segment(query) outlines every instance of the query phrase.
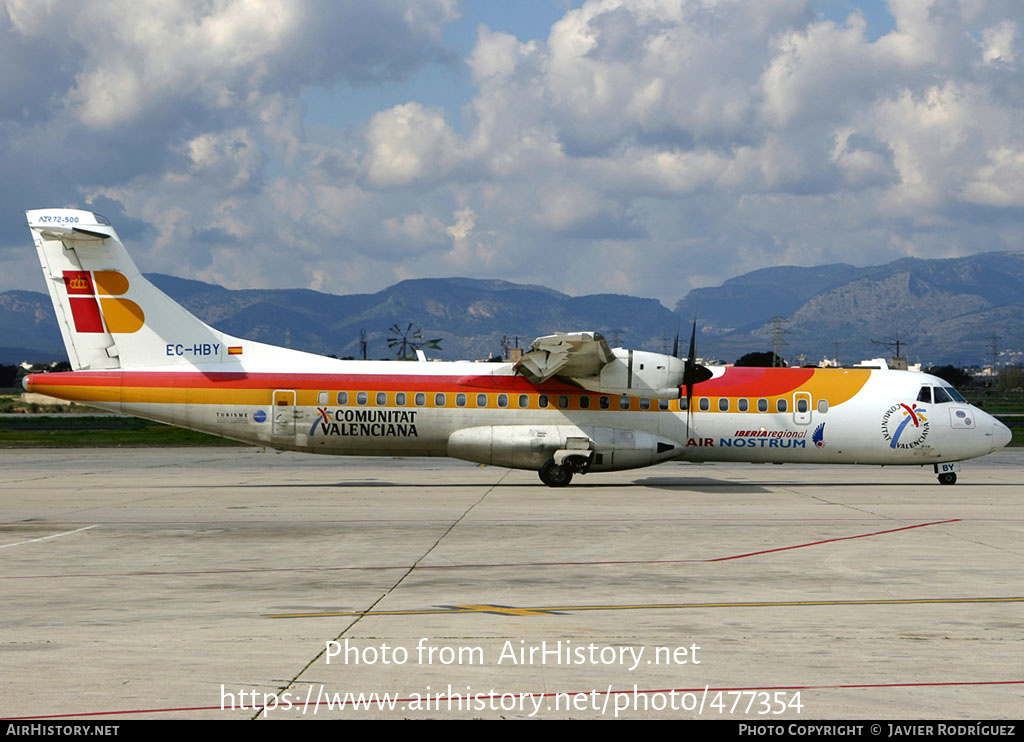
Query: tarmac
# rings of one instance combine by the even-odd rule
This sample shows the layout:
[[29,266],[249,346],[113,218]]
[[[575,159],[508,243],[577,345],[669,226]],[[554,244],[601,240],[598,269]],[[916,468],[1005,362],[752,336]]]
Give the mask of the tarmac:
[[0,450],[0,717],[113,721],[140,718],[706,718],[782,722],[805,719],[1010,719],[1024,717],[1024,450],[1007,450],[962,465],[958,485],[940,486],[930,468],[667,464],[654,468],[578,477],[568,489],[546,488],[536,474],[439,459],[379,459],[322,457],[241,448]]

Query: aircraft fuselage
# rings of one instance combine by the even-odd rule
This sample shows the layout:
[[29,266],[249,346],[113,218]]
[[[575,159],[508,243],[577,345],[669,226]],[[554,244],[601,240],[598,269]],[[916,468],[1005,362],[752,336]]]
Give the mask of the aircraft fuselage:
[[778,463],[931,464],[982,456],[1005,444],[1004,428],[988,414],[964,402],[918,402],[922,387],[947,387],[944,381],[924,374],[882,369],[785,369],[713,368],[714,377],[696,388],[689,415],[684,401],[593,394],[554,379],[536,386],[513,373],[511,364],[325,361],[326,367],[316,373],[278,373],[210,370],[84,371],[31,376],[27,388],[51,395],[259,445],[314,453],[379,456],[449,456],[491,464],[537,469],[571,438],[589,438],[595,454],[590,471],[632,468],[669,460],[773,462]]

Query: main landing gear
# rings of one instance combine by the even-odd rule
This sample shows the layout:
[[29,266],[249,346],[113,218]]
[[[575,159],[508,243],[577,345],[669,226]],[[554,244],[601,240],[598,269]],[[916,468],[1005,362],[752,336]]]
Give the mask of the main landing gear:
[[957,475],[953,472],[945,472],[938,475],[938,480],[940,484],[949,485],[955,484],[957,480]]
[[562,464],[556,464],[554,459],[550,459],[543,465],[539,471],[540,478],[545,485],[552,487],[563,487],[569,485],[575,473],[585,474],[589,469],[592,458],[591,456],[574,455],[565,457]]
[[565,465],[556,465],[553,460],[548,460],[539,471],[540,478],[545,485],[552,487],[562,487],[567,486],[571,481],[574,473]]

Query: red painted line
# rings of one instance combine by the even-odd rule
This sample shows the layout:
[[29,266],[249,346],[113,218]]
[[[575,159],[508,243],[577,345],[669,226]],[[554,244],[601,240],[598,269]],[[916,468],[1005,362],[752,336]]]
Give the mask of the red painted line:
[[892,533],[929,526],[934,525],[958,522],[963,519],[953,519],[924,523],[887,530],[869,533],[823,540],[796,545],[776,548],[730,556],[704,560],[708,562],[716,562],[737,559],[818,545],[848,540],[863,538]]
[[[524,692],[513,694],[482,694],[473,696],[482,700],[499,699],[510,695],[516,698],[531,697],[551,698],[563,695],[574,696],[579,694],[603,696],[666,693],[742,692],[749,691],[792,691],[815,690],[950,687],[1017,685],[1024,684],[1024,680],[1006,680],[1002,681],[959,681],[807,685],[669,688],[659,689],[639,689],[572,691]],[[22,720],[106,716],[126,714],[167,713],[190,711],[224,711],[241,710],[263,712],[263,707],[234,709],[217,706],[198,706],[193,707],[140,709],[40,715],[17,717],[2,717],[6,720]],[[292,709],[297,711],[328,705],[326,701],[307,705],[294,703]],[[394,704],[422,702],[423,698],[410,697],[393,699]],[[440,702],[446,702],[449,697],[441,697]],[[351,705],[357,701],[348,701],[345,705]],[[358,701],[362,705],[365,701]]]
[[[933,525],[959,522],[963,520],[958,518],[914,525],[864,534],[836,538],[730,556],[706,559],[573,561],[502,563],[472,563],[416,566],[421,570],[501,568],[639,565],[706,563],[725,561],[824,544],[888,534]],[[409,569],[413,565],[368,565],[363,566],[238,569],[167,571],[144,571],[117,573],[84,573],[29,575],[3,575],[0,579],[40,579],[173,576],[195,576],[224,574],[355,571],[369,571]]]
[[139,709],[134,709],[111,711],[54,714],[16,717],[0,717],[9,721],[20,720],[47,719],[69,718],[103,716],[130,714],[160,713],[194,711],[217,710],[232,710],[230,709],[223,709],[219,706],[198,706],[194,707]]

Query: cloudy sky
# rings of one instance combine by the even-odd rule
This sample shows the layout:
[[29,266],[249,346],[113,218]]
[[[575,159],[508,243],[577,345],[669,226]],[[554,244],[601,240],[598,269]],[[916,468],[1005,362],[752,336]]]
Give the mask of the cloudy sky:
[[870,266],[904,256],[948,257],[992,250],[1024,250],[1024,4],[1018,0],[528,0],[508,4],[483,0],[194,0],[0,0],[0,288],[44,289],[21,211],[46,206],[88,207],[110,218],[142,268],[239,287],[306,287],[337,293],[375,291],[404,278],[459,275],[542,284],[573,294],[620,292],[658,298],[670,305],[689,291],[759,267],[844,262]]

